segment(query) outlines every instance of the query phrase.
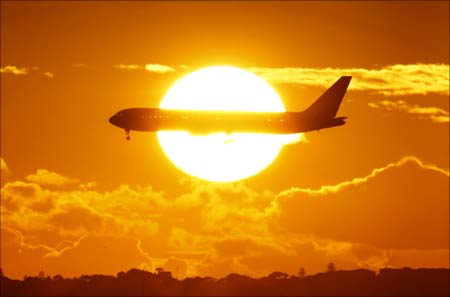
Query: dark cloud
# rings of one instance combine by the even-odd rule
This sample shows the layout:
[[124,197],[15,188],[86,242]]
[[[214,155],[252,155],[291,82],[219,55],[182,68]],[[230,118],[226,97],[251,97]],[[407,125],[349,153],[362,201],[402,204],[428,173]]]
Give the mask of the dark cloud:
[[101,216],[98,215],[88,208],[79,205],[74,204],[65,206],[63,210],[53,215],[49,219],[49,223],[58,226],[60,226],[65,229],[70,230],[84,229],[85,230],[97,230],[101,226],[102,220]]
[[299,234],[312,234],[319,237],[352,242],[358,242],[387,249],[435,249],[439,248],[448,249],[448,228],[449,206],[448,195],[449,191],[448,174],[435,170],[422,168],[418,163],[411,161],[399,167],[393,166],[360,183],[350,183],[334,191],[325,192],[291,191],[291,194],[278,199],[279,215],[279,222],[286,230]]

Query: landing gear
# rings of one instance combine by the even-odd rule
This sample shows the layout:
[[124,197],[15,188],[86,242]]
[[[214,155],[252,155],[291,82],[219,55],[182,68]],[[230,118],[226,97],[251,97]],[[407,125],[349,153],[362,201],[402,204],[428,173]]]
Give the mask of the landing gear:
[[128,141],[131,139],[130,136],[130,130],[126,129],[125,132],[127,142]]

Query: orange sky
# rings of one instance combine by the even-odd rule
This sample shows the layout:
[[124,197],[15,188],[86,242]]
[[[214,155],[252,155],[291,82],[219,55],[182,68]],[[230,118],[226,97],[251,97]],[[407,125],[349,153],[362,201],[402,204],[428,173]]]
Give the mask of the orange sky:
[[[113,274],[130,268],[183,267],[181,274],[223,276],[232,272],[261,276],[276,270],[295,274],[302,265],[308,274],[322,271],[331,260],[341,269],[393,267],[448,267],[449,259],[449,36],[449,2],[305,2],[174,2],[34,2],[1,1],[1,8],[1,240],[1,266],[5,274],[15,278],[44,272],[68,276],[96,273]],[[276,160],[258,175],[236,183],[218,184],[195,180],[176,168],[163,153],[154,133],[132,133],[132,142],[125,142],[123,132],[108,123],[108,117],[122,108],[158,106],[163,95],[174,82],[189,72],[210,65],[231,65],[250,70],[266,79],[282,97],[287,110],[304,110],[340,75],[354,75],[338,115],[349,117],[345,126],[305,134],[308,141],[285,146]],[[147,71],[144,65],[164,64],[168,72]]]

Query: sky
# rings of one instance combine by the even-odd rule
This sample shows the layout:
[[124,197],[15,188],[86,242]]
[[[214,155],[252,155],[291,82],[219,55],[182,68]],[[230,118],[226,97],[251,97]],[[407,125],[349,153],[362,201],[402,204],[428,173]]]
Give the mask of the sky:
[[[1,1],[1,268],[7,276],[20,279],[25,275],[37,275],[41,270],[50,275],[76,276],[95,273],[112,274],[135,267],[152,271],[158,267],[179,272],[179,277],[198,276],[223,277],[231,272],[259,277],[278,270],[295,275],[301,266],[310,274],[324,271],[330,261],[340,269],[399,267],[449,267],[449,4],[445,1],[383,1],[379,2],[309,1],[128,2],[114,1],[82,2]],[[255,176],[234,183],[216,183],[199,180],[177,169],[162,151],[155,133],[134,132],[130,142],[125,141],[124,132],[108,123],[108,118],[119,110],[131,107],[156,107],[170,87],[179,79],[193,71],[212,65],[230,65],[253,72],[266,80],[280,95],[287,110],[298,111],[305,109],[341,76],[351,74],[353,78],[338,114],[349,117],[345,126],[305,134],[303,141],[285,146],[272,164]]]

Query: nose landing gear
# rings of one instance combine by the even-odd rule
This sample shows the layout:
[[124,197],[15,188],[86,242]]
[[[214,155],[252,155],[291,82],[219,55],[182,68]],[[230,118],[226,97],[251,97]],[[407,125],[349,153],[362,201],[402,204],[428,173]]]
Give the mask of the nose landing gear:
[[130,137],[130,130],[128,129],[125,130],[126,139],[128,142],[131,138]]

